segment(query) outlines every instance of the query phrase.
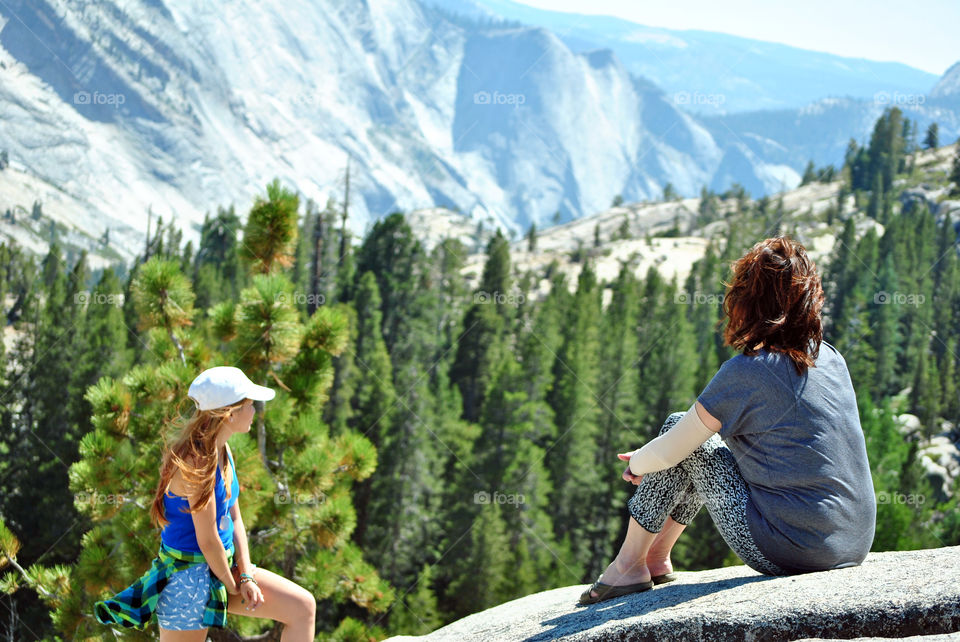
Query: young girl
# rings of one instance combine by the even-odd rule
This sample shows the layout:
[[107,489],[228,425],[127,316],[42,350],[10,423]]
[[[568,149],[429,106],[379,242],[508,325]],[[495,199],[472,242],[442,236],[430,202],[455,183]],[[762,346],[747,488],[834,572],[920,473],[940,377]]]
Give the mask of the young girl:
[[95,605],[95,614],[101,623],[143,628],[155,611],[159,622],[161,642],[204,642],[208,626],[225,626],[225,612],[276,620],[284,624],[281,640],[288,642],[314,640],[316,600],[306,589],[274,573],[251,564],[245,530],[238,502],[239,484],[227,439],[235,433],[249,432],[254,414],[253,400],[267,401],[274,397],[274,390],[254,384],[237,368],[223,366],[206,369],[192,383],[188,393],[198,409],[171,448],[164,453],[159,482],[151,510],[151,520],[162,528],[160,553],[145,576],[116,596]]

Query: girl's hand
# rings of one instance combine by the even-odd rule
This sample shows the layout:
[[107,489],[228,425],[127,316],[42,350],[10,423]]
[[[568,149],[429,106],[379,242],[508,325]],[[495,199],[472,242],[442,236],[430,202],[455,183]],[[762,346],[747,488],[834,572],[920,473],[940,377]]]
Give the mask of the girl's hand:
[[623,461],[627,461],[628,465],[622,474],[623,479],[638,486],[644,476],[641,475],[635,475],[630,471],[629,461],[631,457],[636,451],[630,451],[632,452],[618,454],[618,458]]
[[258,606],[264,602],[264,598],[259,586],[252,581],[246,581],[241,586],[241,594],[243,598],[242,603],[246,603],[246,610],[255,610]]
[[237,595],[241,594],[240,588],[235,578],[231,578],[231,584],[224,584],[225,587],[228,593],[232,595]]

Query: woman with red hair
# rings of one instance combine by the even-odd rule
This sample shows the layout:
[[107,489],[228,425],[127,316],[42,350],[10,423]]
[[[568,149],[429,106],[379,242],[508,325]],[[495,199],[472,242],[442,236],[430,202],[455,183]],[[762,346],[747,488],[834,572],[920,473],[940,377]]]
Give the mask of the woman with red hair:
[[670,414],[657,437],[636,451],[617,455],[629,464],[622,477],[638,487],[628,503],[630,517],[627,535],[615,560],[579,600],[583,605],[651,588],[676,579],[670,560],[671,547],[704,503],[726,544],[751,568],[765,575],[787,575],[859,565],[871,548],[875,531],[876,501],[854,390],[844,359],[822,336],[821,311],[824,301],[820,277],[801,244],[783,236],[760,241],[733,265],[733,278],[722,301],[726,316],[725,343],[741,352],[723,364],[687,412]]

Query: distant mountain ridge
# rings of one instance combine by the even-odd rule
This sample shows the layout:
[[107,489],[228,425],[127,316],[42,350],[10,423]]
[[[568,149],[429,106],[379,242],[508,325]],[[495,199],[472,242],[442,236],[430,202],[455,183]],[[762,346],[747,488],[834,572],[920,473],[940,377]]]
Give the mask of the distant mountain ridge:
[[[884,105],[849,99],[821,111],[784,110],[711,119],[693,115],[654,82],[630,72],[616,53],[606,48],[577,52],[549,29],[458,21],[415,0],[233,1],[219,5],[138,0],[80,4],[66,0],[10,0],[0,5],[0,151],[8,152],[12,169],[0,184],[0,213],[40,202],[53,221],[89,239],[107,238],[117,254],[129,258],[140,247],[150,211],[194,234],[205,213],[233,203],[242,214],[274,176],[320,204],[342,197],[345,168],[350,163],[352,228],[358,235],[375,220],[395,210],[449,207],[490,228],[501,225],[516,237],[534,223],[542,229],[557,219],[567,222],[607,208],[616,195],[630,201],[658,200],[669,182],[680,195],[695,196],[704,185],[719,191],[738,181],[756,196],[796,185],[806,160],[837,162],[851,133],[865,135]],[[919,124],[939,120],[944,142],[960,130],[949,95],[940,103],[919,105]],[[11,237],[23,231],[23,214],[0,222],[0,232]]]
[[446,10],[475,18],[501,19],[551,30],[575,53],[601,47],[612,50],[630,73],[648,78],[670,95],[687,111],[712,115],[760,110],[798,108],[825,97],[873,98],[876,93],[926,94],[937,81],[937,75],[899,63],[874,61],[847,57],[715,32],[650,27],[612,16],[578,14],[537,8],[509,0],[425,0]]

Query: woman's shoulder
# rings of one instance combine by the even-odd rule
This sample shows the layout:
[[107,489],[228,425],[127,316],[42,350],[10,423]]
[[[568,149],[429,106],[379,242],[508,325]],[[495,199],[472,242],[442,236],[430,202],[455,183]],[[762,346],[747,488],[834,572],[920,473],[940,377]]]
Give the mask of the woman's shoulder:
[[839,351],[831,344],[826,341],[822,341],[820,345],[820,355],[826,354],[827,355],[833,356],[841,361],[845,361],[843,357]]
[[743,353],[738,353],[731,357],[721,365],[721,370],[727,373],[746,373],[753,372],[772,362],[776,361],[778,357],[777,353],[772,352],[765,349],[760,349],[754,354],[750,355]]

